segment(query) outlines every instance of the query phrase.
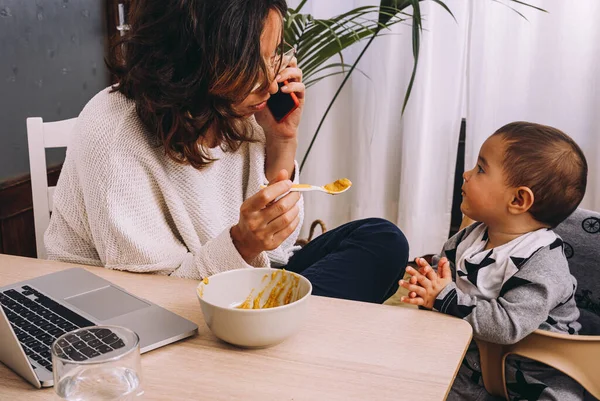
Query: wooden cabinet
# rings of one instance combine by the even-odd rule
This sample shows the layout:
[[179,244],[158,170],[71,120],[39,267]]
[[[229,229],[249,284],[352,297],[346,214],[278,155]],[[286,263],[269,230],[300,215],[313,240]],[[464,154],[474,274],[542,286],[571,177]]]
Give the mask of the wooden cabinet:
[[[29,257],[37,257],[36,249],[31,184],[30,178],[28,175],[21,178],[0,183],[0,253]],[[59,177],[61,166],[56,166],[48,169],[48,185],[55,186]]]

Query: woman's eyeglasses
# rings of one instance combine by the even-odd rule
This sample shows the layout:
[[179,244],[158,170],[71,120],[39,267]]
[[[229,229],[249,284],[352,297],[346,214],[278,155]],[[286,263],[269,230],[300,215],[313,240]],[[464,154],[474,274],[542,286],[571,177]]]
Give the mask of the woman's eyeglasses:
[[[273,76],[268,79],[273,79],[286,68],[287,68],[295,56],[297,52],[295,47],[284,41],[282,45],[278,46],[275,53],[267,63],[267,65],[272,72],[273,70]],[[256,92],[264,84],[260,80],[253,88],[252,92]]]

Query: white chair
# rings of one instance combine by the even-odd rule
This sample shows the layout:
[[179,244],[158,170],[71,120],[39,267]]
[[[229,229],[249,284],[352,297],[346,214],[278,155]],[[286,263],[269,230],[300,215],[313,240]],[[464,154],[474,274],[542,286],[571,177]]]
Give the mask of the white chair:
[[53,209],[53,203],[54,187],[48,187],[47,172],[45,148],[62,148],[67,147],[70,137],[76,122],[77,118],[53,122],[43,122],[42,118],[37,117],[27,118],[27,130],[32,192],[36,244],[37,254],[38,258],[46,258],[46,252],[44,244],[44,233],[49,225],[50,215]]

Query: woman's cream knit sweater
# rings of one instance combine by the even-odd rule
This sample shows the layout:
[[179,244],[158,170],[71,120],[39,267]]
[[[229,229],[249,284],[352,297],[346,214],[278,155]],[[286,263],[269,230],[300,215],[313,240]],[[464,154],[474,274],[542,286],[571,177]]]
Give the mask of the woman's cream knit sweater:
[[[49,258],[68,262],[95,265],[136,272],[149,272],[198,279],[223,271],[249,266],[241,257],[232,242],[229,229],[238,222],[240,207],[243,201],[257,192],[266,179],[264,171],[265,155],[264,132],[252,118],[256,143],[245,143],[235,152],[225,152],[218,148],[210,149],[210,155],[218,160],[202,170],[176,163],[167,157],[162,147],[154,146],[136,112],[134,103],[119,93],[113,93],[107,88],[95,96],[86,106],[80,115],[67,150],[67,155],[55,193],[52,217],[44,238]],[[299,232],[299,228],[276,250],[262,253],[252,262],[252,266],[270,266],[270,261],[286,265]],[[302,219],[303,204],[301,199],[299,203]]]

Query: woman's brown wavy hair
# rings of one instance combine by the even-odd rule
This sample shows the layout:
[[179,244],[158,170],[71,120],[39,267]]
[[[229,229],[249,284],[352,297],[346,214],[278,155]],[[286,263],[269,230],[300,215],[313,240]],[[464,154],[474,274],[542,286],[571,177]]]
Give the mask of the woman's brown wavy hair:
[[200,143],[210,127],[216,135],[216,139],[222,148],[235,151],[244,142],[253,141],[249,121],[234,111],[234,105],[244,100],[250,93],[257,82],[263,82],[260,91],[268,87],[269,68],[260,52],[260,39],[269,11],[274,9],[284,16],[288,9],[285,0],[138,0],[129,12],[131,30],[112,47],[107,64],[118,83],[112,88],[135,102],[138,115],[149,131],[164,148],[167,155],[177,162],[186,163],[199,169],[213,161]]

